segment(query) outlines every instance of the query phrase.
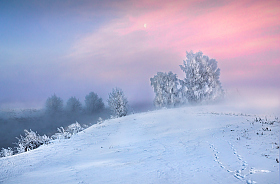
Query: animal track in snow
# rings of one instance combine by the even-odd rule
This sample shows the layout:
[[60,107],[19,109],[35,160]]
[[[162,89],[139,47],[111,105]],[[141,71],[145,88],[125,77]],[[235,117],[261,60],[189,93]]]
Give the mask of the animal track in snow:
[[[228,172],[232,174],[236,178],[243,181],[249,175],[253,173],[252,171],[252,167],[250,171],[246,170],[248,165],[246,161],[244,161],[241,155],[239,155],[233,145],[228,141],[228,143],[230,146],[231,150],[235,156],[239,163],[238,165],[240,165],[234,170],[233,170],[229,168],[224,164],[221,161],[219,157],[220,153],[214,145],[215,144],[210,144],[210,147],[214,153],[214,161],[218,163],[220,167],[224,169]],[[248,180],[245,182],[253,183],[255,182],[251,180]],[[234,157],[231,158],[234,159]]]

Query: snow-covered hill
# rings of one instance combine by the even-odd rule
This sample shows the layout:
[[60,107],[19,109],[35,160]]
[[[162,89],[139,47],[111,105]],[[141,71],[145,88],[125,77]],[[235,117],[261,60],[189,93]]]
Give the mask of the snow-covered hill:
[[279,163],[275,160],[279,158],[279,121],[273,116],[256,120],[257,116],[228,111],[228,109],[213,109],[213,106],[199,106],[197,107],[187,107],[171,109],[166,109],[144,113],[130,115],[122,118],[108,120],[100,124],[96,124],[67,140],[57,140],[51,144],[42,146],[35,150],[5,158],[0,158],[0,183],[112,183],[216,183],[262,183],[279,184]]

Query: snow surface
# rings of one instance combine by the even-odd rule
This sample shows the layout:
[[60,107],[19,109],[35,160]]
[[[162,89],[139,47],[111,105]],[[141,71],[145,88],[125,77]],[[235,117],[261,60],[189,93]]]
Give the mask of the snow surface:
[[[279,184],[279,165],[276,161],[279,157],[279,121],[271,125],[254,122],[256,116],[249,114],[244,114],[229,111],[222,107],[218,108],[211,106],[196,106],[161,110],[135,114],[120,118],[107,120],[100,124],[96,124],[69,139],[57,140],[50,144],[42,146],[35,150],[8,157],[0,158],[0,183],[105,183],[216,183],[275,183]],[[274,120],[275,116],[267,116],[268,119]],[[264,131],[267,127],[269,131]]]

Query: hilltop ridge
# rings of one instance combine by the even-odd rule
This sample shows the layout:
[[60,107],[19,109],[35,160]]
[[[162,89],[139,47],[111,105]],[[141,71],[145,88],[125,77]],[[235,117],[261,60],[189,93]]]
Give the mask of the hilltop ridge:
[[42,146],[35,150],[8,157],[0,158],[0,183],[256,183],[279,183],[279,165],[276,161],[279,157],[279,121],[272,116],[264,117],[250,114],[233,112],[228,109],[211,106],[197,106],[195,107],[185,107],[170,109],[166,109],[129,115],[125,117],[107,120],[99,124],[94,125],[68,139],[56,140],[52,144]]

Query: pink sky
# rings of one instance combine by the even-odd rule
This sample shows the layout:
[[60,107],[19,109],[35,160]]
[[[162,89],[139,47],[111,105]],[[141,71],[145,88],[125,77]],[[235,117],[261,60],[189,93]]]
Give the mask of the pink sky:
[[[280,1],[244,1],[171,1],[137,1],[116,5],[121,11],[119,16],[103,26],[98,30],[81,38],[74,44],[73,49],[68,56],[75,61],[79,60],[79,66],[74,66],[80,68],[82,78],[86,75],[93,78],[100,76],[105,80],[112,81],[117,80],[126,83],[133,79],[139,79],[140,86],[146,82],[145,87],[148,87],[149,79],[159,71],[173,71],[180,77],[185,77],[178,66],[183,63],[186,51],[200,51],[212,58],[216,59],[221,70],[221,79],[223,86],[229,89],[245,88],[258,88],[263,86],[268,89],[273,88],[279,91],[280,83]],[[92,73],[92,68],[99,68],[102,73]],[[280,95],[276,95],[275,99],[280,101]],[[140,80],[141,77],[146,77],[146,80]],[[84,64],[80,65],[81,60]]]
[[[201,51],[206,55],[217,60],[221,73],[220,79],[225,90],[247,88],[253,91],[266,89],[267,93],[273,90],[274,100],[280,102],[280,39],[280,0],[258,0],[260,1],[240,0],[199,0],[166,1],[154,0],[125,0],[123,1],[104,1],[93,2],[83,1],[79,4],[75,1],[57,2],[51,5],[47,1],[39,7],[50,6],[43,9],[47,13],[40,17],[36,11],[33,16],[27,18],[27,22],[34,21],[37,27],[35,16],[43,27],[43,31],[39,37],[43,43],[47,40],[53,40],[54,45],[46,43],[46,48],[52,45],[52,48],[43,52],[36,44],[40,43],[40,47],[44,48],[43,44],[34,39],[34,47],[32,53],[38,48],[40,58],[45,55],[47,60],[42,63],[42,68],[38,69],[41,65],[36,57],[29,59],[38,66],[36,71],[44,71],[35,73],[29,72],[26,64],[26,73],[33,78],[42,78],[41,73],[49,78],[49,91],[42,90],[42,95],[52,91],[57,92],[63,85],[62,94],[66,91],[67,95],[76,90],[73,95],[84,96],[85,91],[92,89],[106,99],[109,92],[112,88],[117,86],[123,88],[130,100],[152,101],[153,95],[149,80],[159,71],[166,72],[171,71],[177,74],[182,79],[184,75],[179,66],[183,63],[186,51]],[[36,34],[39,29],[28,26],[27,33],[31,30]],[[4,68],[2,73],[8,76],[13,75]],[[7,62],[7,67],[14,71],[14,66]],[[52,77],[60,79],[53,85]],[[15,28],[11,27],[6,33],[12,32]],[[60,71],[44,73],[49,66],[49,71]],[[53,50],[63,50],[53,54]],[[33,56],[27,52],[26,58]],[[11,40],[16,36],[10,34]],[[63,34],[69,35],[62,39]],[[31,12],[26,6],[26,12]],[[51,33],[48,37],[45,33]]]
[[[138,55],[156,49],[178,56],[172,60],[164,60],[162,64],[170,66],[170,70],[182,63],[186,51],[201,51],[208,56],[217,60],[221,69],[233,73],[230,75],[223,75],[223,81],[229,81],[233,74],[242,75],[245,73],[250,77],[262,74],[264,68],[267,75],[271,75],[270,70],[279,78],[279,74],[274,72],[275,68],[280,66],[280,59],[279,48],[280,38],[279,34],[280,20],[280,1],[228,1],[220,5],[219,2],[211,4],[211,1],[190,1],[160,2],[148,3],[151,1],[135,1],[134,3],[119,5],[122,11],[121,16],[102,26],[99,30],[88,35],[80,39],[73,47],[70,57],[77,58],[84,58],[86,62],[90,62],[93,66],[98,67],[99,63],[92,63],[93,60],[101,57],[103,61],[107,65],[113,65],[118,58],[118,65],[127,64],[132,64]],[[157,61],[143,61],[142,65],[151,64],[157,64]],[[121,76],[122,70],[116,73]],[[260,58],[255,56],[260,54]],[[146,8],[148,6],[153,8]]]

